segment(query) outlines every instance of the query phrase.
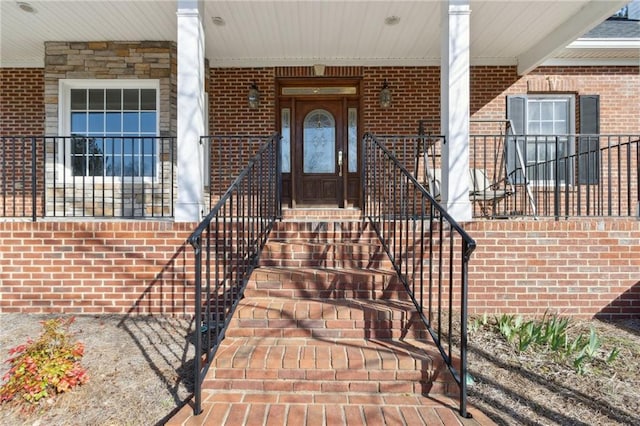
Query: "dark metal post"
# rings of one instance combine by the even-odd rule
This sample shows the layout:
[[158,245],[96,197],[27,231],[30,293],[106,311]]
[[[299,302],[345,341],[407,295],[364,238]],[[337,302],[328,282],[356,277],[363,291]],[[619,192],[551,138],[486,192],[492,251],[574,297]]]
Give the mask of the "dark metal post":
[[[36,161],[37,155],[36,151],[37,145],[37,141],[36,137],[32,137],[31,140],[31,189],[32,211],[32,221],[35,222],[36,220],[37,214],[36,210],[37,206],[36,198],[37,184],[37,166]],[[46,174],[46,170],[45,170],[43,174]]]
[[202,307],[201,280],[202,258],[202,249],[201,251],[202,236],[200,235],[190,243],[194,247],[195,261],[195,305],[194,337],[195,343],[194,368],[194,415],[199,415],[202,411],[202,394],[201,367],[202,341],[201,343],[202,327]]

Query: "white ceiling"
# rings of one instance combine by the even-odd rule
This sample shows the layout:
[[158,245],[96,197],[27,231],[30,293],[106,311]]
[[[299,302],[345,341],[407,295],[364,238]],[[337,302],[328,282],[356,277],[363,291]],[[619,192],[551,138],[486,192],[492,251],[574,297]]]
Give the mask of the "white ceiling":
[[[315,0],[261,1],[221,0],[205,2],[206,55],[212,66],[245,67],[324,64],[330,65],[439,65],[440,49],[440,24],[442,1]],[[0,0],[0,66],[44,66],[44,41],[149,40],[176,40],[176,0],[160,1],[88,0],[82,1],[26,0],[35,10],[35,14],[23,11],[15,0]],[[517,65],[520,73],[526,72],[561,50],[624,5],[626,0],[573,0],[555,1],[533,0],[471,0],[471,64],[496,64]],[[399,24],[385,26],[385,17],[399,16]],[[224,26],[213,25],[214,16],[223,17]]]

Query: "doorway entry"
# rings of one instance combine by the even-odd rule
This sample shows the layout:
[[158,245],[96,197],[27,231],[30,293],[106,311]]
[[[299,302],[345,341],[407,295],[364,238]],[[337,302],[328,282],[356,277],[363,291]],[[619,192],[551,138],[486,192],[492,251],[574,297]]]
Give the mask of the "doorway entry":
[[283,204],[293,207],[360,207],[360,154],[359,143],[360,81],[352,79],[341,80],[309,79],[288,79],[278,81],[280,130],[282,137]]

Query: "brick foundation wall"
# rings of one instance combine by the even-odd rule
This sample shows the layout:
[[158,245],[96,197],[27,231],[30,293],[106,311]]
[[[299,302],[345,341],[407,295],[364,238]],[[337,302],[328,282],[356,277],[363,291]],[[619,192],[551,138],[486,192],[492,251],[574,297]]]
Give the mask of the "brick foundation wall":
[[483,221],[465,224],[465,228],[476,241],[478,246],[471,258],[469,273],[469,308],[472,313],[512,313],[541,316],[546,312],[579,317],[631,318],[640,316],[640,221],[619,219],[587,219],[570,221]]
[[0,224],[0,312],[98,314],[159,314],[177,316],[192,316],[194,295],[193,278],[193,249],[185,241],[197,224],[191,223],[147,222],[79,222],[40,222],[36,223],[6,222]]
[[[0,222],[0,312],[99,314],[155,314],[189,316],[193,314],[193,249],[184,242],[195,226],[191,223],[133,222]],[[465,224],[466,229],[479,245],[471,258],[469,273],[469,307],[471,313],[512,313],[541,316],[546,312],[578,317],[637,318],[640,314],[640,222],[633,220],[590,220],[573,221],[482,221]]]

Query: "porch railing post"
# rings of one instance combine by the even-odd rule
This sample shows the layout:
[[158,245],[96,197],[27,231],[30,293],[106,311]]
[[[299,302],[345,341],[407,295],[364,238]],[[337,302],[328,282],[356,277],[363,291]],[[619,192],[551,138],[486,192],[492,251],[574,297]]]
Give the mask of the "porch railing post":
[[35,222],[36,221],[37,213],[36,209],[37,207],[37,167],[37,160],[36,162],[37,154],[36,150],[37,146],[37,137],[31,137],[31,189],[32,211],[32,221]]

